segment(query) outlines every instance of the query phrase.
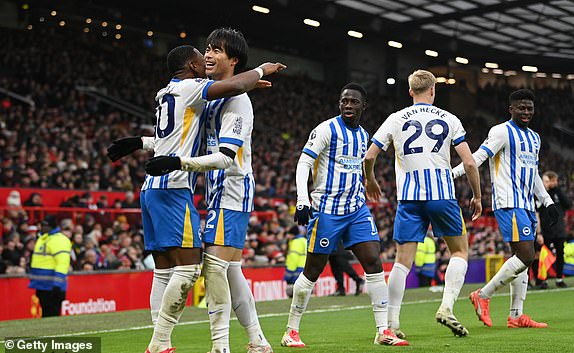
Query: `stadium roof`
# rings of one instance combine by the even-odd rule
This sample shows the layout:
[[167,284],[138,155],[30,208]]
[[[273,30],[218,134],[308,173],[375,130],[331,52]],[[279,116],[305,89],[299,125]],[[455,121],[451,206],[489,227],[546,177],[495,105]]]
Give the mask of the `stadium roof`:
[[331,0],[336,4],[347,7],[399,24],[406,30],[417,28],[472,43],[512,53],[574,59],[574,1],[564,0],[547,1],[533,0],[436,0],[432,1],[420,0]]
[[[341,0],[212,0],[203,2],[166,0],[160,3],[135,0],[85,0],[80,7],[76,0],[60,0],[56,6],[52,0],[37,0],[35,7],[47,9],[58,7],[64,13],[109,20],[155,32],[172,33],[176,36],[182,29],[193,35],[207,35],[212,29],[222,26],[230,26],[242,30],[252,46],[285,52],[324,61],[335,60],[347,51],[345,44],[349,41],[348,31],[353,30],[364,34],[361,40],[387,48],[387,41],[397,41],[404,45],[403,51],[429,58],[429,66],[446,65],[457,56],[468,58],[471,64],[481,65],[486,62],[496,62],[506,70],[519,70],[524,65],[538,66],[538,72],[574,74],[574,0]],[[303,19],[310,19],[321,23],[319,28],[304,24]],[[438,57],[431,59],[423,54],[429,49],[439,53]],[[259,13],[252,10],[254,5],[266,7],[268,13]]]

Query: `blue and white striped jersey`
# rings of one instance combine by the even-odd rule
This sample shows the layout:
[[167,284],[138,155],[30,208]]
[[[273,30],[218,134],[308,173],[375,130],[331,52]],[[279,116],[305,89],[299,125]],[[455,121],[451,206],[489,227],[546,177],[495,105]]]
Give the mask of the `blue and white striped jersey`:
[[[154,147],[155,156],[164,155],[196,157],[201,145],[202,114],[206,101],[208,88],[214,81],[206,79],[186,79],[182,80],[173,78],[166,87],[157,92],[156,99],[157,104],[156,113],[156,120]],[[141,190],[154,189],[189,188],[193,191],[195,187],[193,173],[178,170],[162,176],[147,175]]]
[[480,148],[488,152],[492,189],[493,209],[508,208],[521,208],[535,212],[534,195],[534,185],[538,172],[539,152],[541,144],[540,136],[530,128],[524,129],[515,124],[512,119],[491,128],[487,138]]
[[313,190],[311,194],[313,208],[319,212],[337,215],[349,214],[360,209],[365,204],[364,187],[362,181],[362,164],[365,157],[369,134],[361,127],[353,128],[346,126],[340,115],[321,123],[312,131],[303,151],[316,160],[312,169],[313,181]]
[[459,119],[447,111],[429,104],[418,103],[392,114],[385,120],[372,139],[373,143],[385,151],[393,143],[395,151],[395,169],[398,200],[413,200],[418,201],[455,199],[455,192],[451,169],[450,154],[450,146],[464,141],[466,133]]
[[208,208],[222,208],[242,212],[251,212],[254,206],[255,182],[252,167],[251,139],[254,118],[252,105],[249,96],[245,93],[234,97],[216,100],[208,103],[205,110],[207,154],[217,153],[221,147],[226,147],[236,152],[236,156],[232,165],[226,169],[206,172],[206,197]]

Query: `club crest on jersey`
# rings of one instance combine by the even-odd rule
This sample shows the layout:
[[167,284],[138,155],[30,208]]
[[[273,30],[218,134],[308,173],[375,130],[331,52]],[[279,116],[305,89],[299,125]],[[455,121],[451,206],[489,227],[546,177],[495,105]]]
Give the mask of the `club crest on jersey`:
[[530,236],[531,231],[529,227],[527,226],[525,227],[524,227],[522,231],[524,235],[528,236],[529,234]]
[[361,142],[361,158],[364,158],[367,150],[366,144],[365,142]]
[[329,239],[325,238],[321,238],[319,243],[321,247],[323,247],[324,248],[329,246]]

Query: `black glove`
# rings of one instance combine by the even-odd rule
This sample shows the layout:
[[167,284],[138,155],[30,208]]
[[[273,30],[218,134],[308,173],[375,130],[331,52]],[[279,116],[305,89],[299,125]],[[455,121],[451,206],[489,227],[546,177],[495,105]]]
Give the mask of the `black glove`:
[[305,226],[309,223],[309,219],[313,217],[313,213],[309,206],[303,205],[297,205],[296,211],[294,217],[294,221],[296,222],[300,225]]
[[181,169],[181,161],[179,157],[171,156],[157,156],[147,161],[145,165],[145,171],[150,175],[155,176],[159,176],[170,173],[170,172]]
[[139,149],[143,149],[143,142],[141,137],[127,137],[125,138],[119,139],[112,142],[107,148],[107,156],[114,162],[127,155]]
[[549,219],[551,227],[552,226],[558,222],[560,215],[557,205],[554,203],[546,207],[546,209]]

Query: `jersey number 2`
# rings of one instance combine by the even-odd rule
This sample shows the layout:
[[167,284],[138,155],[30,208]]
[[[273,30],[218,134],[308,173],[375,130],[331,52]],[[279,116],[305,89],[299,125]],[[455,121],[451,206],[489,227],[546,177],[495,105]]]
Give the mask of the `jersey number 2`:
[[216,211],[214,210],[210,210],[208,214],[208,215],[205,226],[206,229],[213,229],[215,225],[212,223],[216,217]]
[[[428,122],[425,127],[425,133],[430,139],[438,141],[433,147],[431,152],[438,153],[444,142],[444,139],[448,136],[449,130],[449,126],[444,120],[435,119]],[[415,127],[415,131],[405,142],[403,147],[404,155],[420,153],[424,152],[423,151],[423,147],[411,147],[410,144],[416,140],[421,135],[423,130],[422,125],[419,121],[413,120],[409,120],[402,126],[402,131],[408,130],[411,126]],[[440,125],[443,131],[439,134],[435,134],[432,130],[435,125]]]
[[[156,126],[156,133],[158,138],[164,138],[171,134],[174,129],[175,125],[175,118],[174,114],[175,106],[175,100],[173,95],[169,94],[165,94],[162,99],[161,104],[157,108],[156,115],[157,119]],[[162,122],[165,127],[162,130]],[[167,123],[164,122],[165,118],[167,118]]]

